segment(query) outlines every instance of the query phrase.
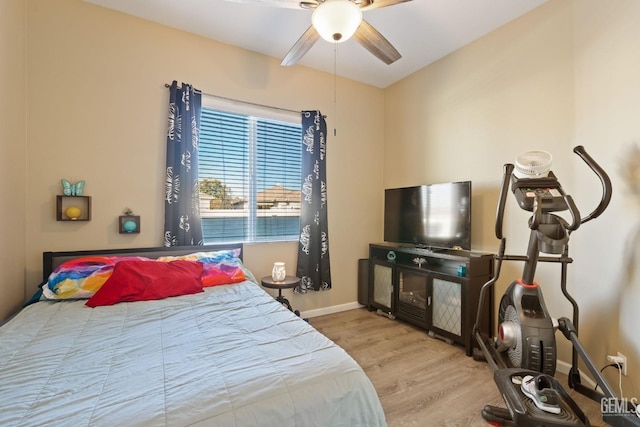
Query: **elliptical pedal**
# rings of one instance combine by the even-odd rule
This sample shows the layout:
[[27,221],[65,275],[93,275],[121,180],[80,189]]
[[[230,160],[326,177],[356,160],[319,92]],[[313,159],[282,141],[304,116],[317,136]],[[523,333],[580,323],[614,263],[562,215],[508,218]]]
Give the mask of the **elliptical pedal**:
[[558,381],[552,377],[548,377],[551,387],[558,392],[560,412],[556,414],[539,409],[533,401],[521,391],[521,382],[524,377],[530,375],[535,376],[540,374],[539,372],[517,368],[498,369],[494,373],[494,380],[500,391],[507,406],[506,409],[489,405],[485,406],[482,411],[483,418],[493,425],[513,426],[578,427],[590,427],[591,425],[588,419]]

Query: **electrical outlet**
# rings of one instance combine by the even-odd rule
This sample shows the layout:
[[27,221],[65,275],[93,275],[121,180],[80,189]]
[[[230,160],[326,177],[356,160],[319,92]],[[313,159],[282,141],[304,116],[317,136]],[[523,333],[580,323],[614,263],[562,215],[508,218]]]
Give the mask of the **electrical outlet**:
[[622,354],[618,351],[616,356],[610,355],[607,356],[607,358],[610,362],[618,364],[621,371],[622,375],[627,376],[627,357]]

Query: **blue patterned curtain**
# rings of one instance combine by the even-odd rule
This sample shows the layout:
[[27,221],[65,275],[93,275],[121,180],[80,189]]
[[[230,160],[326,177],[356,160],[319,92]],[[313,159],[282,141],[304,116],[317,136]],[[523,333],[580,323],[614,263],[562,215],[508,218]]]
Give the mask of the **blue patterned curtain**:
[[165,185],[165,209],[164,246],[203,245],[203,236],[199,211],[198,168],[198,149],[200,126],[201,102],[201,94],[190,85],[184,83],[179,87],[175,80],[170,87],[169,112],[167,138],[167,155]]
[[310,290],[327,290],[331,288],[327,211],[326,149],[327,138],[327,128],[325,120],[320,111],[302,111],[302,187],[299,250],[297,264],[297,276],[301,278],[301,284],[295,288],[295,292],[304,293]]

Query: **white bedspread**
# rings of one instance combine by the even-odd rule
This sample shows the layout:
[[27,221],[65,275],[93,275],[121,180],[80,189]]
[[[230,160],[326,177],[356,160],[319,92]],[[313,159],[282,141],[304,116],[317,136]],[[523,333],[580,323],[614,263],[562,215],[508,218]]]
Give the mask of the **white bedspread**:
[[119,304],[109,307],[87,308],[83,301],[39,302],[28,307],[0,329],[0,426],[235,426],[306,426],[349,427],[386,425],[382,408],[372,384],[355,361],[340,348],[277,302],[255,283],[244,283],[207,288],[204,293],[152,301]]

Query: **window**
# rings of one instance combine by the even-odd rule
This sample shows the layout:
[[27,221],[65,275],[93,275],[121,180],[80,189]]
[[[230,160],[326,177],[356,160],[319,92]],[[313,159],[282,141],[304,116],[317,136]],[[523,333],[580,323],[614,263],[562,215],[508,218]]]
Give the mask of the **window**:
[[301,183],[301,132],[300,115],[267,111],[251,106],[212,99],[203,95],[199,153],[199,176],[200,210],[205,243],[230,241],[245,242],[284,240],[298,240],[299,230]]

